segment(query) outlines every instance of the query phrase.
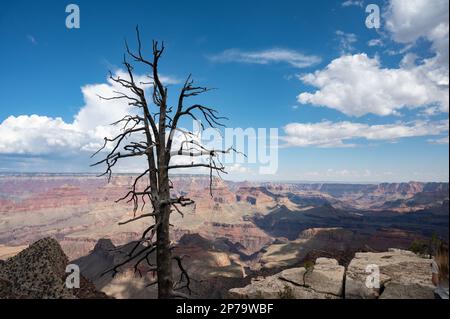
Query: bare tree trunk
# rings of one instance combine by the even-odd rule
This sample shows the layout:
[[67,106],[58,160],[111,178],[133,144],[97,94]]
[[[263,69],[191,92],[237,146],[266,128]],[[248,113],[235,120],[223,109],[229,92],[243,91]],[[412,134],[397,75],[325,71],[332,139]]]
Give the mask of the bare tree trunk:
[[169,226],[170,206],[166,204],[161,207],[160,223],[157,230],[157,268],[158,290],[158,298],[162,299],[172,298],[173,283],[172,274],[172,259],[170,245]]
[[[153,61],[147,60],[142,56],[139,32],[137,27],[138,52],[133,54],[125,42],[128,56],[152,69],[153,89],[152,99],[155,111],[151,111],[142,83],[136,83],[132,66],[125,57],[123,62],[129,78],[110,75],[110,79],[126,88],[129,93],[115,92],[117,95],[110,97],[99,97],[105,100],[126,100],[128,104],[138,107],[143,112],[135,115],[127,115],[113,124],[123,123],[122,132],[113,138],[105,137],[104,144],[93,156],[104,150],[108,143],[113,143],[112,149],[105,158],[93,164],[95,166],[103,163],[107,165],[106,171],[99,176],[108,175],[109,182],[113,168],[119,159],[134,157],[146,156],[148,168],[135,179],[129,192],[115,202],[126,200],[134,203],[133,218],[119,223],[121,225],[144,218],[152,218],[154,222],[148,226],[126,259],[102,274],[112,271],[114,275],[124,266],[131,261],[135,262],[134,268],[136,272],[141,262],[146,261],[151,271],[157,271],[157,278],[151,285],[158,284],[158,298],[188,298],[189,296],[179,290],[185,289],[190,294],[190,278],[182,263],[183,256],[172,256],[172,249],[170,239],[170,216],[173,211],[183,215],[179,208],[194,204],[193,200],[180,195],[171,199],[170,189],[169,170],[199,167],[208,168],[210,172],[210,192],[212,197],[212,172],[225,173],[225,167],[217,160],[219,154],[225,154],[235,150],[231,147],[226,150],[209,149],[192,139],[193,133],[184,131],[178,128],[178,122],[183,116],[197,120],[197,115],[201,114],[210,127],[225,126],[219,121],[226,118],[218,116],[216,109],[198,104],[188,106],[184,105],[185,99],[209,91],[208,88],[196,86],[189,75],[178,97],[178,103],[175,114],[167,104],[168,90],[159,79],[158,68],[158,61],[164,50],[164,44],[158,47],[158,42],[153,41]],[[204,157],[209,157],[209,163],[194,163],[179,165],[170,165],[171,156]],[[178,150],[172,150],[172,142],[176,132],[180,132],[185,136]],[[141,212],[144,208],[147,197],[152,205],[150,212],[135,216],[141,199],[142,203]],[[172,261],[176,261],[181,274],[178,280],[173,279]],[[139,189],[138,182],[147,175],[150,183],[145,189]],[[140,136],[140,142],[130,141],[125,145],[125,141],[131,136]],[[149,257],[156,251],[156,265],[152,264]],[[171,130],[166,140],[166,129]],[[141,134],[145,134],[144,142]],[[140,249],[145,242],[144,248]]]

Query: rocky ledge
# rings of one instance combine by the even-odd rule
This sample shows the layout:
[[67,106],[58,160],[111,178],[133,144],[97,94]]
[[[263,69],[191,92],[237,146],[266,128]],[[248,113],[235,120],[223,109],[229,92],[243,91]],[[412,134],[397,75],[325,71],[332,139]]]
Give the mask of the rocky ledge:
[[[317,258],[315,264],[308,267],[290,268],[272,276],[255,278],[248,286],[241,288],[234,288],[229,290],[229,297],[243,299],[281,299],[285,298],[306,299],[336,299],[341,298],[354,299],[358,298],[371,299],[433,299],[433,287],[431,283],[431,260],[419,256],[409,251],[390,249],[386,252],[376,253],[369,252],[365,253],[356,253],[347,269],[339,265],[335,259],[323,258]],[[376,275],[379,271],[379,287],[369,288],[366,284],[369,275]]]
[[243,288],[234,288],[229,291],[229,298],[235,298],[252,299],[256,298],[269,299],[336,299],[342,297],[345,271],[344,267],[339,265],[335,259],[323,258],[318,258],[313,268],[307,268],[303,267],[286,269],[279,273],[269,277],[253,279],[251,284]]
[[66,287],[65,280],[68,273],[65,272],[68,261],[67,257],[56,240],[51,238],[44,238],[34,243],[19,253],[15,256],[8,259],[0,264],[0,299],[60,299],[93,298],[108,298],[105,294],[97,291],[93,284],[80,275],[80,288],[76,288],[70,289]]
[[[431,299],[435,297],[433,293],[434,287],[431,282],[431,259],[423,258],[410,251],[395,249],[389,249],[388,252],[376,253],[356,253],[354,258],[350,263],[346,272],[345,297],[351,299],[359,298],[370,299]],[[368,274],[373,268],[371,265],[377,265],[379,270],[380,284],[380,288],[367,288],[366,281]]]

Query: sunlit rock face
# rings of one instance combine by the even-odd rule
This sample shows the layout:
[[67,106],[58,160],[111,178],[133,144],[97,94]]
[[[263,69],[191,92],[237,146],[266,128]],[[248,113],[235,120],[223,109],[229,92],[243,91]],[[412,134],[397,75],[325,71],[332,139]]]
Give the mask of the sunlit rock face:
[[287,269],[275,275],[263,278],[258,278],[252,281],[252,283],[242,288],[236,288],[229,290],[229,297],[239,299],[289,299],[334,299],[341,298],[343,293],[343,288],[345,268],[339,265],[335,259],[323,258],[318,258],[315,263],[314,267],[310,269],[303,267]]
[[[356,253],[355,257],[348,266],[346,275],[345,294],[347,299],[357,298],[372,299],[376,298],[387,299],[396,299],[400,298],[411,299],[434,299],[433,293],[434,287],[431,282],[431,259],[423,258],[409,251],[395,249],[391,249],[387,252],[375,253]],[[380,275],[380,288],[374,288],[366,286],[367,272],[367,267],[373,267],[375,266]]]
[[[306,267],[288,268],[272,276],[254,278],[250,284],[243,287],[230,289],[228,293],[230,298],[245,299],[333,299],[340,298],[353,299],[357,298],[372,299],[434,299],[433,288],[431,281],[431,260],[416,255],[410,251],[391,249],[386,252],[374,253],[368,252],[362,253],[358,251],[347,268],[339,265],[337,260],[329,258],[317,258],[313,264]],[[367,286],[367,273],[366,268],[378,266],[380,283],[378,288]]]

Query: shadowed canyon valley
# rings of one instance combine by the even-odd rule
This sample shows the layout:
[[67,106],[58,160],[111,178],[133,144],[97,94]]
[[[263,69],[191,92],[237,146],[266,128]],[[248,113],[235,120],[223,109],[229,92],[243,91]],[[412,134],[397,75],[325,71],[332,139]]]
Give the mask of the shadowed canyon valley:
[[[302,266],[306,262],[325,257],[335,259],[342,266],[347,267],[357,252],[385,252],[390,248],[409,249],[415,241],[427,242],[434,234],[448,241],[448,183],[398,183],[364,184],[271,182],[233,182],[214,179],[212,197],[209,190],[209,177],[198,175],[177,175],[171,177],[174,193],[192,198],[197,203],[183,210],[183,215],[174,212],[172,216],[172,241],[177,244],[176,249],[185,255],[186,270],[193,275],[192,289],[194,297],[227,297],[228,289],[245,286],[261,276],[270,276],[290,268]],[[126,194],[133,181],[133,175],[117,175],[110,181],[87,174],[11,174],[0,176],[0,259],[5,260],[41,238],[52,237],[58,241],[69,260],[79,265],[83,275],[109,296],[120,298],[155,298],[155,289],[145,287],[152,275],[146,274],[145,269],[133,269],[132,265],[124,265],[117,276],[102,276],[103,272],[120,262],[131,248],[130,243],[138,239],[146,227],[145,219],[123,225],[117,223],[133,217],[133,204],[115,201]]]

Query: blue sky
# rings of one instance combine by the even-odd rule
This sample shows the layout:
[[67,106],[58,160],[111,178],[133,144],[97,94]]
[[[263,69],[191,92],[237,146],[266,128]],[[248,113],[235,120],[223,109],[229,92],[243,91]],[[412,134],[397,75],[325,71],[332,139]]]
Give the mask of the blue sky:
[[[122,39],[127,38],[131,45],[135,43],[134,28],[139,24],[145,49],[151,49],[151,39],[164,40],[167,47],[160,68],[173,95],[190,72],[198,83],[219,89],[202,96],[201,103],[213,105],[229,119],[226,126],[246,128],[279,128],[278,171],[273,175],[260,175],[255,165],[233,165],[230,179],[306,180],[360,182],[403,181],[448,181],[448,20],[447,1],[436,0],[437,5],[429,6],[419,1],[411,8],[404,0],[370,1],[381,8],[381,29],[369,29],[365,26],[367,1],[193,1],[75,1],[80,9],[80,29],[66,29],[66,1],[16,1],[2,5],[0,16],[0,62],[5,76],[0,78],[2,97],[0,104],[0,172],[17,171],[51,171],[83,172],[89,170],[89,144],[98,142],[99,127],[105,124],[95,117],[103,108],[89,99],[91,93],[107,83],[107,72],[120,70],[124,49]],[[82,109],[87,109],[84,122],[79,114]],[[145,69],[135,70],[143,74]]]

